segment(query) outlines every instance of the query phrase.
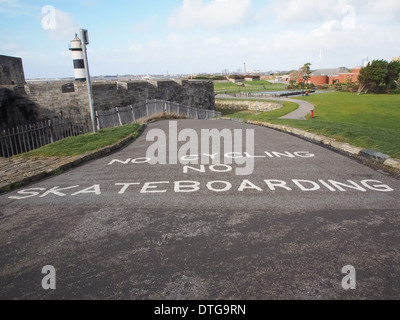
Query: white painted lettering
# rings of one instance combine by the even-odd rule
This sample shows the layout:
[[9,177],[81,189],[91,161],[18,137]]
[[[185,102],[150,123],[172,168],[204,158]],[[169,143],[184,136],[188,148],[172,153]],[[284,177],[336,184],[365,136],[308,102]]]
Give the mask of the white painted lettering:
[[138,164],[151,163],[152,161],[152,159],[150,158],[144,157],[142,158],[133,159],[132,162],[131,160],[132,164]]
[[120,189],[119,194],[123,194],[127,191],[130,186],[136,185],[140,185],[140,183],[117,183],[114,185],[118,186],[122,186],[121,191]]
[[243,192],[246,189],[253,189],[261,192],[264,190],[254,184],[248,180],[243,180],[243,181],[240,187],[239,188],[239,192]]
[[101,195],[100,185],[98,184],[96,184],[92,186],[83,190],[72,194],[71,196],[75,196],[81,194],[90,194]]
[[273,155],[278,158],[285,157],[291,158],[295,158],[295,156],[289,152],[282,153],[276,152],[272,152]]
[[226,153],[225,156],[226,158],[237,159],[242,159],[243,157],[243,155],[241,153],[237,152],[232,152],[230,153]]
[[192,181],[177,181],[173,184],[175,185],[174,190],[177,193],[189,193],[196,192],[200,190],[200,182]]
[[75,186],[65,188],[55,187],[47,191],[39,197],[42,198],[43,198],[49,195],[50,194],[56,195],[60,197],[65,197],[66,195],[66,194],[59,192],[61,191],[74,189],[79,187],[79,185]]
[[[216,165],[211,165],[209,169],[214,172],[222,173],[226,172],[230,172],[234,169],[229,165],[223,164],[220,164]],[[223,169],[218,169],[218,168],[222,168]]]
[[352,185],[338,182],[333,180],[329,180],[330,183],[340,191],[345,192],[347,190],[341,187],[344,187],[357,190],[362,192],[366,192],[368,191],[356,183],[350,180],[348,180],[346,181]]
[[108,165],[112,165],[116,163],[124,164],[125,165],[130,163],[131,161],[131,159],[127,159],[126,161],[123,161],[116,159],[112,160]]
[[292,191],[292,189],[290,187],[286,186],[286,182],[285,181],[277,180],[264,180],[268,186],[271,191],[275,191],[277,187],[285,189],[288,191]]
[[166,190],[153,190],[158,188],[157,184],[168,184],[171,182],[148,182],[146,183],[145,183],[140,193],[144,194],[151,193],[165,193],[168,191]]
[[293,154],[298,157],[303,158],[311,158],[315,157],[315,155],[308,152],[304,152],[300,151],[302,152],[294,152]]
[[199,158],[199,156],[197,155],[186,155],[182,157],[181,156],[181,161],[186,162],[192,163],[194,162],[198,162]]
[[[296,180],[292,180],[294,184],[296,184],[300,189],[300,190],[308,192],[312,191],[316,191],[320,189],[320,186],[316,183],[312,181],[306,180],[298,180],[294,179]],[[305,187],[304,184],[308,184],[313,186],[311,187]]]
[[335,189],[326,182],[323,180],[319,180],[319,182],[329,190],[333,192],[336,192],[336,189]]
[[41,191],[45,191],[47,189],[41,188],[35,188],[31,189],[28,189],[17,192],[17,194],[24,195],[26,196],[10,196],[9,199],[21,200],[37,196],[39,195]]
[[[373,191],[384,192],[392,192],[395,190],[388,186],[389,185],[382,184],[382,182],[375,180],[364,180],[360,182],[362,185]],[[376,183],[376,184],[371,186],[369,183]]]
[[203,153],[202,158],[202,163],[205,164],[210,164],[209,159],[216,160],[218,155],[220,154],[218,153],[211,154]]
[[247,152],[244,153],[246,157],[250,159],[259,158],[266,158],[266,156],[254,156]]
[[203,165],[202,164],[198,170],[197,168],[190,166],[184,166],[183,171],[184,174],[187,174],[189,170],[190,169],[194,171],[196,171],[200,173],[205,173],[205,166]]
[[[232,184],[228,182],[224,181],[212,181],[207,183],[207,187],[210,191],[217,192],[226,192],[232,189]],[[216,189],[213,185],[216,184],[221,184],[225,185],[225,187],[221,189]]]

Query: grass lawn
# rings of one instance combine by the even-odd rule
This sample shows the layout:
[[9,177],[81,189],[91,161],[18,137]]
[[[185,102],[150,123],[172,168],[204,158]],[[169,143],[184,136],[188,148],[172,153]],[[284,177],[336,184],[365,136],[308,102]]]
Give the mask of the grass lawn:
[[144,126],[136,124],[119,127],[100,130],[96,135],[92,133],[74,137],[70,137],[48,145],[36,150],[16,156],[17,157],[49,157],[56,156],[60,157],[81,155],[91,151],[94,151],[111,145],[121,140],[130,136],[137,137],[142,133]]
[[[270,121],[279,119],[281,117],[298,109],[299,105],[291,102],[283,101],[283,108],[277,110],[265,112],[261,111],[256,115],[255,111],[239,111],[222,109],[218,109],[222,114],[223,117],[227,117],[236,118],[247,120],[264,121]],[[236,99],[232,101],[246,101],[246,99]],[[263,100],[251,100],[256,101],[268,102],[269,101]],[[218,99],[226,101],[230,99]],[[275,103],[278,101],[270,101]]]
[[[306,97],[300,97],[295,99],[302,99],[316,105],[314,120],[307,116],[307,121],[295,120],[280,120],[275,117],[271,119],[265,119],[270,122],[284,124],[327,136],[363,148],[373,149],[389,155],[395,158],[400,158],[400,95],[377,95],[371,94],[359,96],[353,93],[333,92],[317,94]],[[261,120],[253,112],[252,115],[244,115],[246,119]],[[234,117],[241,118],[237,113]]]
[[[214,91],[221,93],[229,93],[250,92],[273,91],[281,91],[286,89],[286,85],[282,84],[273,84],[267,81],[262,80],[260,81],[248,82],[244,82],[248,86],[244,87],[240,87],[236,84],[232,83],[214,83]],[[264,88],[265,85],[265,90]]]

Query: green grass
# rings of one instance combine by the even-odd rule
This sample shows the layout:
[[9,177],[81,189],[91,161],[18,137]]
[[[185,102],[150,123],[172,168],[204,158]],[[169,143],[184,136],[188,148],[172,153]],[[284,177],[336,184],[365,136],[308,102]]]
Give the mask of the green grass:
[[[220,93],[228,93],[233,94],[231,93],[248,92],[252,92],[275,91],[283,91],[287,87],[283,84],[273,84],[269,82],[264,80],[259,81],[249,82],[244,82],[248,86],[244,87],[240,87],[236,84],[230,82],[224,83],[214,83],[214,91]],[[265,90],[264,88],[265,85]]]
[[141,134],[144,128],[143,126],[136,124],[101,130],[96,134],[92,133],[74,137],[70,137],[24,154],[18,155],[18,157],[51,157],[56,156],[60,157],[73,156],[84,154],[93,151],[109,146],[121,140],[130,136],[137,137]]
[[[265,112],[261,111],[256,115],[255,111],[240,111],[221,109],[216,110],[221,112],[223,117],[239,118],[244,120],[265,121],[271,121],[279,119],[281,117],[298,109],[298,104],[286,101],[282,101],[283,105],[283,108],[277,110]],[[227,101],[225,100],[240,101],[246,101],[246,99],[234,99],[236,100],[228,99],[217,99],[222,100]],[[256,101],[268,102],[269,101],[263,100],[251,100]],[[275,103],[278,101],[270,101]]]
[[353,93],[332,92],[301,98],[317,106],[315,112],[316,118],[312,120],[308,117],[308,121],[302,124],[296,122],[296,126],[304,128],[314,132],[330,136],[340,141],[349,143],[362,148],[370,148],[389,155],[396,158],[400,158],[400,95],[379,95],[371,94],[359,96]]
[[[308,115],[306,121],[296,120],[280,120],[276,117],[266,116],[266,121],[287,125],[330,137],[342,142],[350,143],[355,146],[367,149],[373,149],[396,158],[400,158],[400,95],[375,95],[371,94],[359,96],[353,93],[333,92],[317,94],[306,97],[296,97],[296,99],[302,99],[315,105],[315,117],[313,120]],[[257,120],[261,120],[253,114],[247,114],[246,119]],[[237,114],[233,117],[239,117]]]

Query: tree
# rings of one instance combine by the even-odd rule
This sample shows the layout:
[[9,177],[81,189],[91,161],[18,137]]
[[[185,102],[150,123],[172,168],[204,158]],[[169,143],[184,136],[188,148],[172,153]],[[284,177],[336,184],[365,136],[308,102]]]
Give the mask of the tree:
[[368,91],[377,92],[381,92],[387,88],[387,84],[388,70],[389,63],[384,60],[374,60],[361,70],[359,77],[360,86],[357,94],[361,94],[364,90]]
[[293,80],[295,80],[297,82],[300,77],[303,81],[304,82],[310,79],[311,69],[311,63],[306,63],[305,65],[298,70],[293,71],[290,75],[290,79]]
[[312,72],[311,73],[311,68],[310,68],[312,64],[310,63],[306,63],[300,70],[302,71],[304,75],[308,75],[309,76]]
[[385,81],[388,88],[389,89],[397,89],[397,88],[399,84],[398,82],[400,74],[400,61],[393,61],[388,64],[388,72]]
[[303,78],[304,74],[301,70],[295,70],[290,73],[290,79],[297,82],[299,78]]

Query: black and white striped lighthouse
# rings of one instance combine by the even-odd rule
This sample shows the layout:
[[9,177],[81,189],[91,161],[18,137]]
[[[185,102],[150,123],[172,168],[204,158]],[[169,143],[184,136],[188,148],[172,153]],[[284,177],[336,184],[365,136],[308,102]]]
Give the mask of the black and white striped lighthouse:
[[74,39],[71,42],[70,49],[72,52],[74,68],[74,72],[75,80],[78,81],[86,81],[85,70],[84,56],[82,43],[77,34],[76,34]]

